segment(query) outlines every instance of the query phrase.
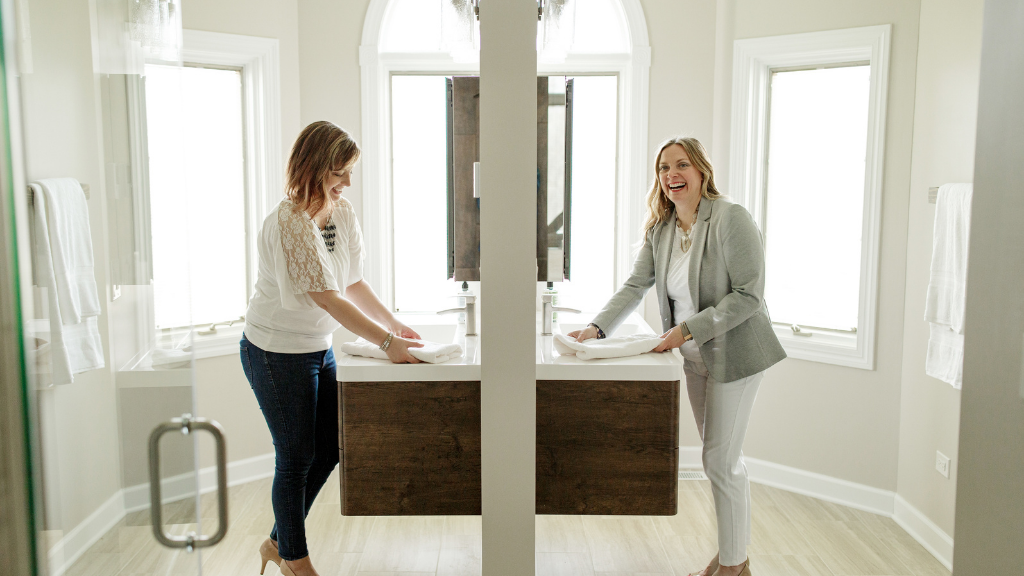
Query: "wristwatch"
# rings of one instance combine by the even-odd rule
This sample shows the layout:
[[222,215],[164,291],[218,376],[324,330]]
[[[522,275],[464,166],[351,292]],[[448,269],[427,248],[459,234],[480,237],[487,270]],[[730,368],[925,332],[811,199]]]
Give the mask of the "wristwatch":
[[679,325],[683,336],[683,343],[687,342],[693,339],[693,335],[692,334],[687,327],[685,322],[683,322]]
[[589,326],[593,326],[597,331],[597,339],[602,339],[606,338],[606,334],[604,332],[600,327],[593,323],[591,323],[587,325]]

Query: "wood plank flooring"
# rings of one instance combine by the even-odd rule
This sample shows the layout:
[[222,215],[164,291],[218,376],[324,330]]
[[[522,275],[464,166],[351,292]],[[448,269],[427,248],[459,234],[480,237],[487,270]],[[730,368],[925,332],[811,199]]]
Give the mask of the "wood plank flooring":
[[[756,484],[752,485],[753,531],[750,553],[752,572],[758,576],[950,576],[947,570],[890,519]],[[537,574],[541,576],[683,576],[702,567],[716,551],[716,526],[709,484],[705,481],[680,481],[678,515],[669,517],[631,516],[537,516]],[[311,557],[321,576],[477,576],[481,572],[481,524],[479,516],[343,517],[339,511],[338,479],[332,476],[313,507],[306,525]],[[152,538],[146,512],[129,514],[66,572],[67,576],[183,576],[197,574],[195,555],[161,548]],[[258,547],[273,524],[269,479],[231,488],[231,525],[227,539],[211,550],[202,552],[203,574],[214,576],[256,576],[259,572]],[[216,502],[207,494],[200,505],[206,533],[216,530]],[[186,502],[168,506],[164,518],[187,518],[194,504]],[[194,524],[172,524],[168,529],[179,534],[194,529]],[[277,567],[270,563],[267,576],[278,576]]]

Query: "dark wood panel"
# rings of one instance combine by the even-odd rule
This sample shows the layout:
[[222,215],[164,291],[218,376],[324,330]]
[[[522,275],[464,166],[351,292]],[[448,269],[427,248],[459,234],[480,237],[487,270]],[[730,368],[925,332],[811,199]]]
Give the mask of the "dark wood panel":
[[480,474],[480,382],[374,382],[369,383],[340,383],[341,424],[340,428],[342,503],[342,513],[346,515],[450,515],[481,514]]
[[548,154],[548,133],[549,77],[537,77],[537,201],[536,208],[537,216],[536,229],[538,282],[561,281],[561,278],[548,278],[547,223],[548,225],[547,206]]
[[[563,381],[537,381],[536,514],[671,515],[676,513],[679,382]],[[370,383],[339,383],[342,513],[346,515],[451,515],[480,513],[480,382],[374,382]]]
[[677,512],[679,382],[567,381],[537,381],[537,475],[536,510],[537,514],[673,515]]
[[479,247],[480,222],[479,205],[474,195],[473,164],[479,160],[479,77],[454,77],[453,82],[453,168],[455,212],[455,281],[479,281],[480,252]]

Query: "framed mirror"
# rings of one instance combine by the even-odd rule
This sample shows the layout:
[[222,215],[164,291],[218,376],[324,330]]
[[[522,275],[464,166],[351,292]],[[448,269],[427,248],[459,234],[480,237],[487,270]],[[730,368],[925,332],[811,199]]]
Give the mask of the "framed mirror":
[[[571,200],[572,91],[573,80],[561,76],[537,77],[537,257],[539,282],[558,282],[570,278]],[[479,190],[477,185],[479,165],[479,78],[474,76],[450,77],[446,81],[447,125],[448,277],[458,281],[479,281]]]

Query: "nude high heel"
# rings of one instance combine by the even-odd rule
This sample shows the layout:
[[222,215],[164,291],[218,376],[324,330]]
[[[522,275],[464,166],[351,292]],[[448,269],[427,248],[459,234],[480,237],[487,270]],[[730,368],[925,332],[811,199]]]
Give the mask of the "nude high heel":
[[262,564],[261,565],[260,576],[264,574],[265,568],[268,562],[273,562],[281,568],[282,574],[285,574],[284,570],[286,569],[282,559],[279,554],[278,549],[274,546],[272,541],[268,537],[261,545],[259,549]]
[[[750,569],[750,562],[749,557],[744,563],[741,571],[737,576],[752,576],[752,573]],[[718,574],[717,569],[714,574]]]

